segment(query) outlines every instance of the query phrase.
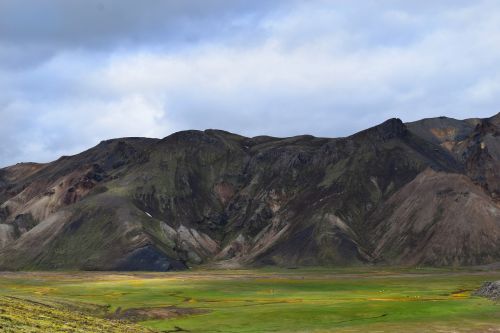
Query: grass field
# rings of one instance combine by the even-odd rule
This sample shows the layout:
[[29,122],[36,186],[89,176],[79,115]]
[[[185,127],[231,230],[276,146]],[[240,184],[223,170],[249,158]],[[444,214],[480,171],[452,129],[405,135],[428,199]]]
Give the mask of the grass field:
[[71,273],[67,272],[53,273],[34,272],[14,273],[0,273],[0,332],[146,332],[150,330],[164,332],[400,332],[500,332],[500,305],[486,299],[471,296],[471,291],[486,281],[500,279],[500,271],[484,272],[434,270],[356,269],[327,269],[212,271],[200,270],[189,272],[155,273]]

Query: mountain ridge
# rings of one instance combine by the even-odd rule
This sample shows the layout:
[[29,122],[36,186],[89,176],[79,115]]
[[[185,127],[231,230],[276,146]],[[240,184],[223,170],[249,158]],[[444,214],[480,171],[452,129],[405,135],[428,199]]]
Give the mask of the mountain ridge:
[[[401,265],[470,265],[489,264],[500,261],[500,172],[500,113],[490,118],[459,120],[443,117],[405,123],[395,117],[366,130],[341,138],[322,138],[306,135],[284,138],[261,136],[250,138],[221,130],[181,131],[161,139],[127,138],[106,140],[80,154],[62,157],[50,163],[23,163],[0,169],[0,269],[170,270],[203,264],[225,267],[264,265],[354,265],[370,263],[387,263]],[[455,230],[447,237],[446,230]]]

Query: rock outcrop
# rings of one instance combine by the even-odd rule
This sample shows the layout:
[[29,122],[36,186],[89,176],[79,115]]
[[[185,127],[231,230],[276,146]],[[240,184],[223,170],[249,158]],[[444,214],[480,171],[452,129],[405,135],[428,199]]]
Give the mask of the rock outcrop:
[[500,300],[500,281],[495,281],[491,282],[485,282],[478,290],[473,293],[476,296],[480,296],[488,298],[494,300]]

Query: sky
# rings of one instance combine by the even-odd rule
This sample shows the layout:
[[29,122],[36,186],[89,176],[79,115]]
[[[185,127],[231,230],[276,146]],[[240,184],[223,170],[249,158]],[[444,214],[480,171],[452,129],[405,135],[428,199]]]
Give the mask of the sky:
[[345,136],[394,117],[409,121],[429,117],[446,116],[455,118],[488,117],[500,112],[500,2],[496,0],[473,1],[451,0],[432,1],[422,0],[306,0],[302,1],[180,0],[0,0],[0,167],[27,161],[44,162],[79,152],[110,138],[140,136],[161,138],[180,130],[217,128],[249,136],[261,135],[286,136],[305,134],[327,137]]

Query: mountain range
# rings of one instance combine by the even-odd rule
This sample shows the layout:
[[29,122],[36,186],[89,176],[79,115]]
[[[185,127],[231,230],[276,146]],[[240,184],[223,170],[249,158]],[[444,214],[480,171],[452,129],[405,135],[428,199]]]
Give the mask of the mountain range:
[[177,132],[163,139],[125,138],[104,141],[90,149],[74,156],[64,156],[50,163],[20,163],[0,170],[0,270],[38,269],[119,270],[152,270],[161,271],[185,269],[197,265],[225,268],[270,265],[286,266],[323,265],[359,265],[368,264],[446,266],[478,265],[500,263],[500,113],[490,118],[458,120],[442,117],[407,123],[395,118],[345,138],[321,138],[307,135],[284,138],[261,136],[250,138],[219,130]]

